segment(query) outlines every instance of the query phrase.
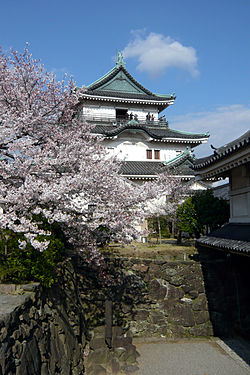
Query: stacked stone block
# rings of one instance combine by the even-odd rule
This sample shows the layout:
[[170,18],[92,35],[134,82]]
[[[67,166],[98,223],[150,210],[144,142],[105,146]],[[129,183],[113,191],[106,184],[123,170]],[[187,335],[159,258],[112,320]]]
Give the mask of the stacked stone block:
[[122,375],[135,374],[139,368],[137,365],[137,359],[139,355],[135,347],[132,343],[132,336],[130,332],[125,333],[121,327],[115,326],[113,327],[112,346],[110,349],[105,341],[105,326],[101,326],[93,329],[93,336],[89,343],[88,348],[85,349],[86,357],[86,375]]

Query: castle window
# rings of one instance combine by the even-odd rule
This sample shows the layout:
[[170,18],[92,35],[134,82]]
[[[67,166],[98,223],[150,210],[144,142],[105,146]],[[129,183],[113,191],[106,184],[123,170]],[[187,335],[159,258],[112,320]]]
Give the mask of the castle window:
[[116,119],[123,120],[128,119],[128,110],[126,109],[116,109]]
[[152,159],[152,150],[146,150],[146,158],[148,159]]
[[156,160],[160,160],[160,150],[154,150],[154,157]]

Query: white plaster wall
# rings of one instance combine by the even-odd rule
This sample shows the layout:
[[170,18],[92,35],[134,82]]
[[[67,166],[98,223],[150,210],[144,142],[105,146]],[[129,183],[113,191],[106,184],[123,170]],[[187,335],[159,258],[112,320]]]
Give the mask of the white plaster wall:
[[247,188],[238,190],[239,191],[231,191],[230,196],[230,209],[231,213],[230,222],[241,223],[250,223],[250,187]]
[[250,180],[249,173],[246,166],[240,166],[235,168],[231,170],[230,183],[231,189],[229,193],[230,197],[230,222],[241,223],[250,223]]
[[82,114],[84,118],[89,119],[95,118],[98,119],[110,119],[115,120],[116,114],[116,109],[128,109],[128,114],[133,113],[133,115],[137,115],[139,121],[145,121],[148,113],[149,112],[154,115],[155,120],[158,120],[158,112],[157,107],[153,106],[147,106],[143,107],[140,105],[136,106],[135,104],[125,104],[121,103],[113,104],[105,104],[104,102],[100,103],[96,102],[90,102],[92,103],[85,104],[82,110]]
[[97,105],[91,105],[84,107],[83,108],[82,113],[84,118],[88,120],[89,119],[95,119],[99,120],[102,119],[106,119],[115,120],[115,110],[113,107],[104,105],[100,106],[96,104]]
[[196,181],[190,185],[189,188],[190,189],[193,191],[207,190],[207,187],[206,187],[198,182]]
[[[160,161],[168,161],[174,158],[179,154],[177,151],[183,152],[186,147],[184,144],[173,144],[157,142],[151,142],[148,140],[141,138],[135,137],[125,138],[119,137],[114,140],[105,140],[104,144],[109,150],[110,154],[116,154],[120,159],[130,161],[155,161],[154,156],[154,150],[160,150]],[[152,149],[153,159],[146,159],[146,150]]]

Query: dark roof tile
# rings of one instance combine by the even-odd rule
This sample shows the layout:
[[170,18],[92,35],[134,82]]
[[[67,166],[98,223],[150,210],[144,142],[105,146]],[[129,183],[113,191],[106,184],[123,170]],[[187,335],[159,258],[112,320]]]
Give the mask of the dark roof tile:
[[219,148],[215,149],[214,153],[204,158],[198,159],[196,161],[194,167],[195,170],[199,170],[208,167],[208,166],[217,162],[240,150],[244,149],[250,146],[250,130],[249,130],[241,136],[233,141]]
[[190,166],[191,164],[184,161],[184,163],[175,168],[175,166],[173,165],[169,167],[165,166],[162,162],[148,161],[124,161],[121,166],[120,173],[127,176],[153,176],[164,172],[169,170],[172,175],[183,175],[193,177],[193,172]]
[[250,253],[250,224],[244,224],[238,223],[240,224],[229,223],[217,230],[210,233],[209,235],[201,237],[197,242],[197,244],[214,248],[221,249],[226,251],[230,251],[242,253]]
[[167,127],[161,126],[148,125],[147,123],[129,124],[128,123],[122,126],[116,125],[109,126],[111,125],[97,125],[93,128],[92,132],[105,135],[110,137],[115,136],[119,134],[123,131],[128,129],[141,130],[145,132],[151,137],[157,139],[169,138],[178,139],[194,139],[199,141],[199,139],[208,138],[208,134],[188,133],[179,131],[171,129]]
[[148,175],[153,176],[151,175],[156,175],[162,171],[163,169],[164,171],[164,165],[160,162],[140,161],[124,161],[121,166],[120,173],[123,175],[132,175],[130,176]]
[[216,230],[212,232],[209,236],[214,236],[214,237],[231,239],[233,240],[250,241],[250,223],[246,224],[240,223],[229,223]]
[[145,88],[134,79],[128,72],[124,66],[118,65],[120,66],[116,66],[108,73],[102,78],[92,84],[87,87],[87,93],[91,91],[96,90],[108,82],[113,78],[121,71],[126,75],[128,79],[134,83],[139,89],[145,92],[145,94],[146,94],[150,96],[153,95],[150,91]]
[[124,92],[113,91],[109,91],[101,90],[102,91],[94,90],[88,90],[87,89],[86,94],[96,96],[101,96],[123,98],[133,99],[150,100],[160,102],[164,102],[167,100],[175,99],[170,95],[162,96],[158,96],[152,93],[146,94],[140,94]]

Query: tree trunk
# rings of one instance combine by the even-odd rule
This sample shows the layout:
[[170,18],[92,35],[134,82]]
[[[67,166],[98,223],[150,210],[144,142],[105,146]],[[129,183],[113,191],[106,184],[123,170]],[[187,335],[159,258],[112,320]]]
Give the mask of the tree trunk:
[[175,221],[173,218],[172,223],[172,229],[171,227],[172,231],[172,238],[176,237],[175,236]]
[[182,231],[180,230],[178,230],[177,239],[177,244],[182,244]]

